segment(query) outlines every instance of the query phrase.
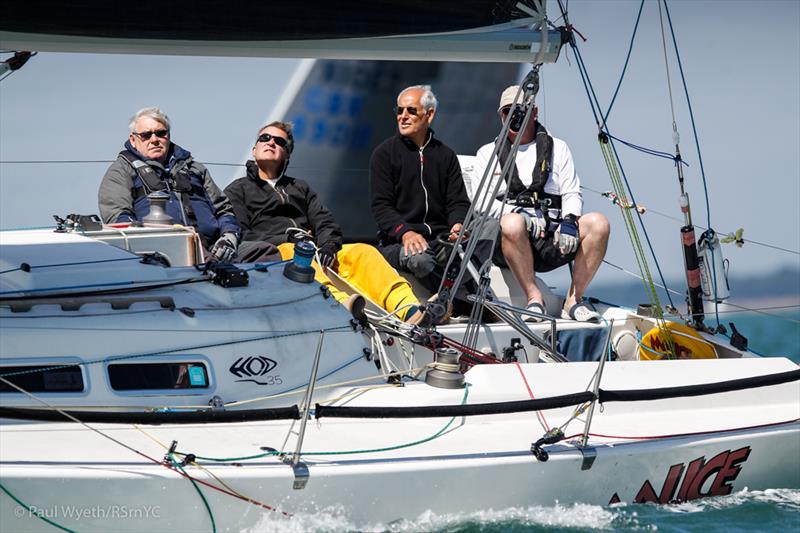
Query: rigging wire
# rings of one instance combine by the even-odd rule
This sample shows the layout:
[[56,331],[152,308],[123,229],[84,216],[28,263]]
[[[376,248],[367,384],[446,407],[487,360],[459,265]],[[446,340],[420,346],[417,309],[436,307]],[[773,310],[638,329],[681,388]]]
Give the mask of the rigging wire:
[[[673,155],[667,152],[641,146],[607,133],[610,138],[624,145],[647,154],[672,160],[684,165],[690,166],[684,159],[677,161]],[[39,164],[84,163],[112,163],[112,160],[0,160],[0,164]],[[800,251],[792,250],[750,239],[741,239],[745,242],[763,246],[790,253],[800,256]],[[216,162],[200,162],[205,166],[220,166],[243,167],[245,164]],[[682,220],[648,207],[648,212],[652,212],[679,222]],[[39,226],[26,228],[15,228],[12,230],[27,230],[50,229],[54,226]],[[350,172],[368,172],[368,168],[343,168],[339,170]],[[581,184],[581,188],[600,194],[602,193]],[[18,269],[19,268],[0,271],[1,275]],[[695,224],[697,228],[708,230],[707,226]],[[318,168],[302,167],[312,171],[318,171]],[[11,231],[6,228],[0,231]],[[603,118],[604,122],[607,118],[607,114]],[[611,106],[609,106],[608,114],[611,110]]]
[[[758,241],[752,239],[742,238],[741,241],[752,244],[761,246],[796,255],[800,255],[800,251],[784,248],[779,246]],[[683,220],[679,218],[657,210],[647,207],[647,212],[652,213],[671,220],[682,223]],[[584,185],[581,185],[581,189],[583,189],[603,197],[605,193]],[[704,230],[709,228],[695,224],[696,227]],[[724,234],[718,233],[720,235],[724,237]],[[682,294],[677,292],[673,291],[676,294]],[[729,235],[734,232],[728,232]]]
[[[800,304],[779,306],[761,307],[748,307],[726,301],[725,305],[737,308],[739,310],[719,311],[719,314],[725,314],[736,313],[744,311],[760,314],[793,323],[800,324],[800,320],[793,319],[793,318],[766,312],[765,311],[775,310],[800,309]],[[639,274],[628,270],[605,259],[604,258],[603,263],[637,279],[641,279]],[[681,293],[658,284],[653,283],[659,288],[677,295],[682,295]],[[617,304],[608,304],[612,306]]]
[[616,87],[606,112],[603,116],[603,124],[605,125],[609,114],[610,114],[622,84],[629,62],[632,52],[635,39],[644,5],[644,0],[642,0],[640,4],[639,9],[633,31],[631,37],[629,46],[625,61]]
[[[598,128],[609,135],[608,124],[604,121],[601,127],[600,117],[600,109],[599,100],[589,77],[588,72],[579,49],[573,35],[569,40],[570,47],[575,57],[580,77],[584,87],[591,110]],[[655,266],[661,280],[662,284],[666,286],[666,282],[648,232],[641,215],[637,212],[639,224],[644,234],[650,253],[654,260]],[[608,141],[612,149],[620,172],[632,203],[637,203],[620,158],[612,139]],[[569,19],[561,0],[557,0],[566,22]],[[668,298],[671,306],[675,307],[671,297],[668,292]]]
[[708,227],[711,227],[710,203],[706,178],[699,139],[688,89],[676,38],[668,6],[666,0],[663,0],[664,4],[664,8],[668,21],[674,49],[685,95],[694,137],[701,177],[703,185],[707,214],[707,221]]

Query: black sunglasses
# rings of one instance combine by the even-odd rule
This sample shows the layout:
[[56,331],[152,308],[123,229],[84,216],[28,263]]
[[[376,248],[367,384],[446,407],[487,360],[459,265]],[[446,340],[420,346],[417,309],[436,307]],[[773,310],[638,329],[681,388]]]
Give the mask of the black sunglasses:
[[165,129],[160,129],[162,130],[139,132],[134,132],[132,133],[141,139],[141,140],[146,141],[150,139],[154,135],[159,138],[166,138],[169,134],[169,130]]
[[284,137],[272,135],[268,133],[263,133],[257,137],[257,142],[267,143],[271,140],[274,140],[275,144],[283,148],[286,148],[288,144],[288,140]]
[[[419,110],[415,107],[406,107],[398,106],[394,108],[397,116],[401,116],[405,110],[409,115],[414,116],[419,116]],[[421,113],[424,114],[424,109]]]

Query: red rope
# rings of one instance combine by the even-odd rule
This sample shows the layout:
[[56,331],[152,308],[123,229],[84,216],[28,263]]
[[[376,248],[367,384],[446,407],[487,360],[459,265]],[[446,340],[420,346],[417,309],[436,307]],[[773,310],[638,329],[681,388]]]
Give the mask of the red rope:
[[[523,371],[520,364],[516,361],[515,364],[522,378],[531,399],[535,400],[536,399],[529,384]],[[550,432],[550,428],[542,412],[540,411],[536,411],[538,418],[545,428],[546,432]]]

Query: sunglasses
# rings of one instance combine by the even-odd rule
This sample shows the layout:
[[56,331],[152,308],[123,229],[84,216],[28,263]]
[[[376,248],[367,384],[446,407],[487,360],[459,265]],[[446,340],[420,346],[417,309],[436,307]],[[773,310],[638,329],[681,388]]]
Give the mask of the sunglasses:
[[415,107],[406,107],[398,106],[394,108],[397,116],[401,116],[406,110],[410,116],[420,116],[420,114],[424,114],[425,112],[423,109],[421,112]]
[[169,130],[165,129],[160,129],[162,130],[139,132],[134,132],[132,133],[141,139],[141,140],[146,141],[150,139],[154,135],[159,138],[166,138],[169,134]]
[[263,133],[257,137],[257,142],[266,143],[270,141],[270,140],[274,140],[275,144],[283,148],[286,148],[288,144],[288,140],[284,137],[272,135],[268,133]]

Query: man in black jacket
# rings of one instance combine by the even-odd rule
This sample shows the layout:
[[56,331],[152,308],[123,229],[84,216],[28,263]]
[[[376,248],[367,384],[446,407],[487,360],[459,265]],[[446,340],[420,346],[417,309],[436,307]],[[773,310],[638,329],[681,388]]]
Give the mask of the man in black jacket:
[[375,248],[366,244],[342,244],[342,231],[333,216],[307,182],[285,175],[294,143],[291,124],[275,121],[260,129],[252,151],[255,161],[247,161],[247,174],[231,183],[225,190],[242,229],[244,241],[264,241],[277,245],[282,257],[286,260],[294,256],[294,242],[308,234],[317,245],[317,260],[312,263],[316,273],[316,280],[329,288],[336,299],[352,308],[356,304],[345,294],[337,289],[321,267],[334,270],[352,286],[389,312],[396,312],[405,322],[418,323],[425,317],[409,284],[389,265]]
[[[430,126],[436,114],[437,100],[429,86],[410,86],[398,94],[396,113],[399,133],[386,140],[374,150],[370,163],[370,189],[372,214],[380,230],[381,244],[379,248],[390,264],[399,270],[413,273],[418,280],[431,291],[438,290],[449,249],[442,242],[455,241],[470,207],[457,157],[454,151],[436,138]],[[473,260],[479,268],[489,258],[493,239],[500,227],[492,221],[487,221],[477,243]],[[455,309],[458,314],[466,311],[463,300],[467,293],[462,289],[456,295],[463,303]]]

